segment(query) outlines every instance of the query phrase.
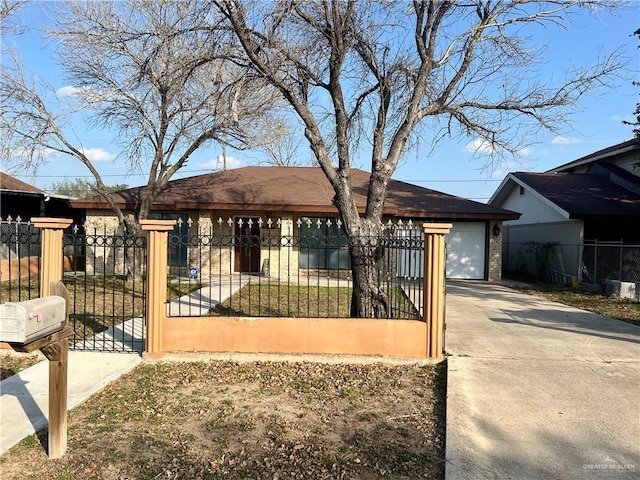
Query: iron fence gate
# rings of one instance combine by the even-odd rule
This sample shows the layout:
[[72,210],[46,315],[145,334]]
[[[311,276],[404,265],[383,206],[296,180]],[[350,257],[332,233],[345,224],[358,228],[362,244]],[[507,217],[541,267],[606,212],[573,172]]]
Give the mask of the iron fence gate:
[[63,281],[70,293],[71,301],[69,320],[74,332],[70,348],[74,350],[108,351],[117,352],[142,352],[144,347],[145,323],[145,288],[144,269],[146,258],[146,241],[144,237],[108,233],[106,229],[92,229],[88,231],[77,226],[73,226],[65,233],[63,242],[65,271]]

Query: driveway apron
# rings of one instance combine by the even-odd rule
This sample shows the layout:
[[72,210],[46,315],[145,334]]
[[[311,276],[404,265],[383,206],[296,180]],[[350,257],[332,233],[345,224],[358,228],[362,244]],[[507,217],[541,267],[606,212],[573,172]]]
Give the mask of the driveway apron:
[[505,286],[483,282],[447,281],[446,326],[445,348],[448,355],[446,459],[446,479],[640,479],[640,327],[520,293]]

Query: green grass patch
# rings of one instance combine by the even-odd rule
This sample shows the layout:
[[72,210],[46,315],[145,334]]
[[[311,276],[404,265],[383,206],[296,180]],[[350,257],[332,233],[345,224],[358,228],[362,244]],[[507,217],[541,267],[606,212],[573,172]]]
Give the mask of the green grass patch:
[[[221,316],[318,318],[349,318],[350,314],[352,291],[351,287],[304,286],[292,285],[277,285],[249,284],[211,311],[210,315]],[[419,319],[419,313],[400,287],[388,286],[386,290],[389,306],[392,312],[392,318],[402,318]]]

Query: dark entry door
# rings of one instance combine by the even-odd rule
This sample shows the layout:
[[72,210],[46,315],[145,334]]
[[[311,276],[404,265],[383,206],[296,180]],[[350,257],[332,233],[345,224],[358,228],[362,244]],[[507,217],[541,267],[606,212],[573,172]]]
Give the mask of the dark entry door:
[[260,270],[260,229],[257,218],[244,217],[236,219],[235,226],[235,249],[234,272],[243,272],[258,273]]

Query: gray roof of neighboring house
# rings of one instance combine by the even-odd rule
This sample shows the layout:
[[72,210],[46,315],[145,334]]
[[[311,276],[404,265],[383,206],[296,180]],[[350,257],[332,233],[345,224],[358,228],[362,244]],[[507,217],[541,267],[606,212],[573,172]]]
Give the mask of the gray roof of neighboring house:
[[611,162],[622,156],[627,155],[637,149],[640,154],[640,138],[635,138],[606,148],[564,164],[549,170],[548,173],[570,171],[575,168],[597,162]]
[[[333,215],[338,213],[333,203],[334,192],[322,170],[317,167],[299,167],[253,166],[173,180],[157,198],[153,205],[153,210],[170,211],[201,210],[236,211],[296,212],[304,214]],[[391,179],[384,211],[385,215],[406,218],[429,218],[482,220],[487,219],[507,220],[519,218],[518,213]],[[351,169],[351,179],[355,200],[360,211],[364,212],[370,174],[359,169]],[[122,208],[133,209],[138,207],[142,193],[147,187],[135,187],[111,195]],[[74,208],[97,209],[109,209],[108,205],[100,196],[70,202]]]
[[640,178],[625,171],[614,165],[601,166],[601,172],[593,171],[586,173],[575,173],[559,172],[535,173],[515,172],[510,175],[537,192],[569,214],[571,218],[583,218],[593,216],[640,216],[640,194],[627,187],[623,187],[620,181],[612,181],[612,173],[618,175],[625,180],[633,183],[640,191]]

